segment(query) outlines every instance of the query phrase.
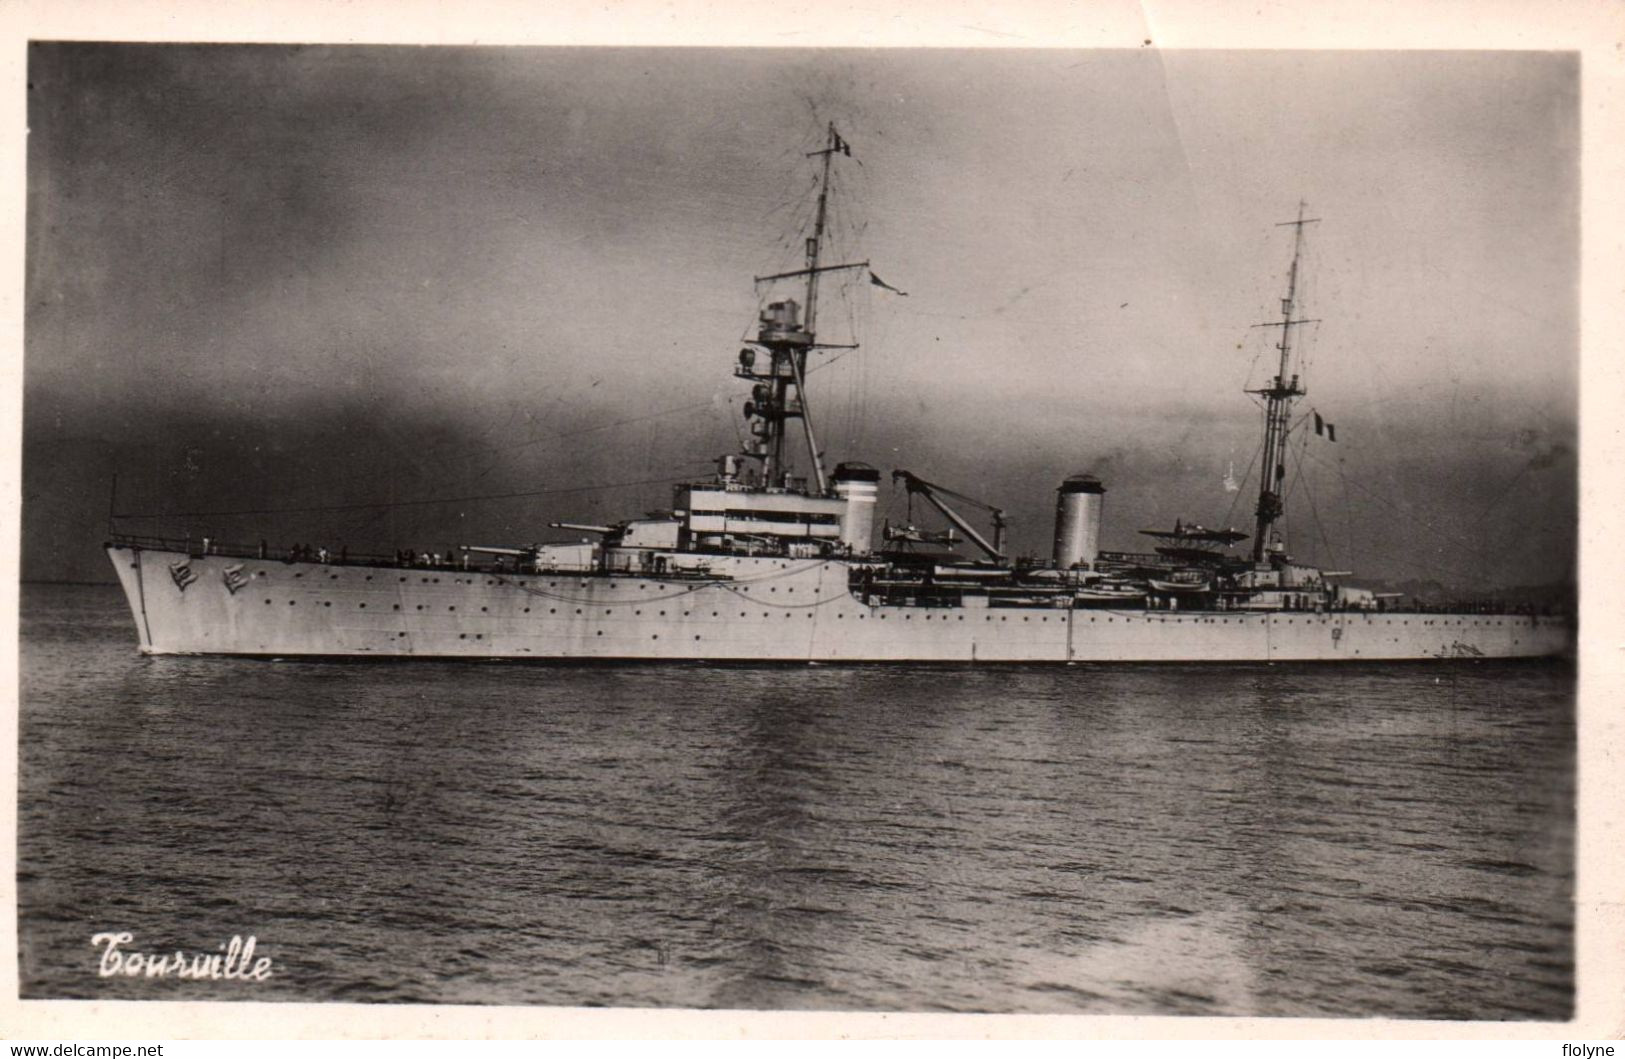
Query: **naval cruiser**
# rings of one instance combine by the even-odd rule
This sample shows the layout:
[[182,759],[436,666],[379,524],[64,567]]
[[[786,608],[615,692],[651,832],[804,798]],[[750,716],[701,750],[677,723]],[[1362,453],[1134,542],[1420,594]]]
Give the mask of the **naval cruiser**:
[[[793,284],[797,295],[767,301],[731,371],[749,391],[747,443],[718,459],[713,476],[675,486],[671,509],[607,525],[555,522],[550,527],[588,536],[568,543],[463,546],[453,555],[367,557],[112,533],[106,548],[131,607],[141,652],[151,655],[862,663],[1276,662],[1535,657],[1565,652],[1573,634],[1568,619],[1482,605],[1425,609],[1349,584],[1348,575],[1293,560],[1281,531],[1289,436],[1309,425],[1293,419],[1294,402],[1306,392],[1295,358],[1300,269],[1306,217],[1300,204],[1279,321],[1278,371],[1256,394],[1266,411],[1253,533],[1183,523],[1142,532],[1155,542],[1143,553],[1100,548],[1105,484],[1091,473],[1069,476],[1057,488],[1052,554],[1042,558],[1008,555],[1004,511],[898,468],[890,479],[948,521],[946,532],[875,523],[881,471],[855,460],[825,467],[806,386],[810,358],[837,346],[817,341],[820,281],[841,270],[867,270],[870,263],[824,261],[832,164],[852,151],[831,123],[816,158],[817,201],[803,267],[757,280]],[[965,509],[977,508],[988,523],[980,530]]]

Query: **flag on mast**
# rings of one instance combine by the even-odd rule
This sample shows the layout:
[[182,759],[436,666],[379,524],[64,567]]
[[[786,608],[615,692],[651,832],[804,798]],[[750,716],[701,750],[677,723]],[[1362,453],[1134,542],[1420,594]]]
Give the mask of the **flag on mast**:
[[871,270],[869,273],[871,284],[893,292],[901,296],[908,296],[906,292],[900,290],[885,282],[881,279]]

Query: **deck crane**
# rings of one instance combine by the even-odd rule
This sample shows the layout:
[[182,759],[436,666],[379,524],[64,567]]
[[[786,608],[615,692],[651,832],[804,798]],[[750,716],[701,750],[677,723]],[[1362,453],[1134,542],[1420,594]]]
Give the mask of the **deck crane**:
[[[972,542],[996,562],[1005,562],[1004,546],[1007,523],[1004,510],[981,501],[922,479],[908,471],[895,469],[892,476],[894,482],[902,481],[911,496],[920,495],[933,505],[955,527],[965,534]],[[945,501],[944,496],[989,512],[993,526],[993,542],[989,542]]]

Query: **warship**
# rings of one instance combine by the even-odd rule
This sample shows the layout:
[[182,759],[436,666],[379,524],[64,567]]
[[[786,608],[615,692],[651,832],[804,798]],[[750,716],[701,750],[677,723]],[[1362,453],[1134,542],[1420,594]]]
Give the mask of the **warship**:
[[1307,218],[1299,205],[1280,319],[1264,324],[1277,332],[1278,371],[1254,394],[1265,412],[1253,533],[1184,523],[1139,531],[1153,541],[1144,552],[1100,548],[1106,485],[1092,473],[1068,476],[1057,488],[1052,554],[1026,558],[1008,555],[1005,511],[899,468],[890,481],[946,519],[943,532],[876,521],[882,472],[856,460],[825,467],[806,382],[813,358],[838,346],[817,340],[820,282],[847,270],[887,289],[866,262],[825,261],[831,166],[853,150],[831,123],[815,152],[816,205],[800,268],[756,279],[793,287],[795,296],[766,299],[731,372],[748,391],[749,440],[717,460],[713,476],[675,485],[670,509],[606,525],[558,521],[548,526],[578,536],[566,543],[461,545],[451,554],[368,556],[112,533],[105,548],[126,594],[143,654],[302,657],[701,661],[764,663],[940,662],[945,663],[1263,662],[1537,657],[1565,652],[1573,634],[1568,618],[1488,605],[1425,607],[1350,584],[1348,572],[1322,570],[1291,557],[1281,530],[1289,436],[1310,426],[1292,412],[1306,390],[1295,360],[1300,264]]

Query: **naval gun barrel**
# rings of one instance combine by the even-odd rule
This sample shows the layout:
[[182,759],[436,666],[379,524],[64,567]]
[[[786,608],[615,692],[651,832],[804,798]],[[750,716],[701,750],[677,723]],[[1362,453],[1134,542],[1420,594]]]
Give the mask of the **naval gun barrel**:
[[548,525],[552,528],[603,534],[608,534],[614,532],[613,527],[594,524],[583,524],[567,522],[553,522]]

